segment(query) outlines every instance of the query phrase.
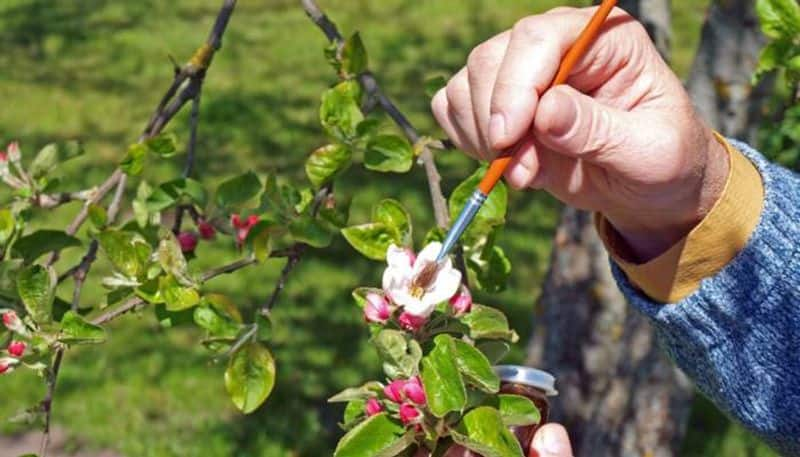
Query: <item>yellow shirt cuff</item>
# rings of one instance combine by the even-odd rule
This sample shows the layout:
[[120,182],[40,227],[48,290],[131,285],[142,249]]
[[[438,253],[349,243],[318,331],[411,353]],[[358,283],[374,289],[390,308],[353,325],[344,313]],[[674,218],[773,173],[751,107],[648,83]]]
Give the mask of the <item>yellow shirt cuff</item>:
[[724,145],[729,155],[730,167],[725,186],[719,199],[706,216],[689,234],[656,258],[640,264],[625,261],[627,248],[623,239],[601,214],[596,214],[595,223],[599,234],[612,258],[626,274],[629,280],[653,300],[665,303],[673,303],[679,301],[697,290],[702,280],[717,273],[743,249],[759,220],[764,200],[764,189],[760,174],[751,162],[719,135],[715,134],[718,141]]

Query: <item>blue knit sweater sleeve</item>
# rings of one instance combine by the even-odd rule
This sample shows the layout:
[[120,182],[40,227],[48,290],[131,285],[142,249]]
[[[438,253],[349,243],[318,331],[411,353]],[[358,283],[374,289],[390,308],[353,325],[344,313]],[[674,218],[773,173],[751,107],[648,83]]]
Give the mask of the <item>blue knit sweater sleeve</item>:
[[784,455],[800,456],[800,177],[785,169],[770,163],[755,150],[743,143],[731,141],[734,146],[745,154],[756,166],[762,177],[765,189],[765,201],[760,220],[745,248],[719,273],[702,281],[699,290],[677,303],[665,305],[653,301],[634,287],[616,265],[611,264],[618,284],[632,305],[648,316],[654,325],[660,341],[674,361],[694,380],[700,390],[723,411]]

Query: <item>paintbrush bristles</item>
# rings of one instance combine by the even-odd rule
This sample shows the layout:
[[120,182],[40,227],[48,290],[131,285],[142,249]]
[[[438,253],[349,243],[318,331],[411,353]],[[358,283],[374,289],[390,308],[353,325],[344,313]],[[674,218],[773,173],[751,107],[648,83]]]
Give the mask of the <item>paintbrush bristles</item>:
[[431,284],[435,278],[439,270],[440,263],[436,262],[428,262],[416,276],[413,280],[412,285],[423,289],[427,289]]

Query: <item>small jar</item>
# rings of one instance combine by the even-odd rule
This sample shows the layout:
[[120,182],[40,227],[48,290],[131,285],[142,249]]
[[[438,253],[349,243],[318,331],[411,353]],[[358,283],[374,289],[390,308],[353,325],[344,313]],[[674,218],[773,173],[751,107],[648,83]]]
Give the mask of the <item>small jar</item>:
[[528,367],[512,365],[500,365],[493,367],[501,380],[500,393],[507,394],[514,394],[526,397],[532,401],[540,411],[541,419],[539,423],[526,426],[509,427],[519,441],[525,455],[528,455],[534,435],[540,426],[548,421],[550,403],[547,397],[554,396],[558,393],[555,387],[555,377],[548,372]]

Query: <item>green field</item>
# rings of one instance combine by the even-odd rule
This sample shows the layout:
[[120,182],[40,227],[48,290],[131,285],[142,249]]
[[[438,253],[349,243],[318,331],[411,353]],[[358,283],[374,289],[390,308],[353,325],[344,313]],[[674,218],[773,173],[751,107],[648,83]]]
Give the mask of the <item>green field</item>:
[[[323,402],[328,395],[378,373],[377,358],[365,343],[367,331],[348,293],[354,286],[378,282],[382,266],[357,257],[341,239],[330,250],[310,253],[293,273],[274,313],[274,350],[278,364],[278,386],[264,407],[251,416],[241,416],[227,399],[222,380],[224,366],[212,364],[193,326],[163,330],[150,310],[122,318],[111,329],[107,345],[71,350],[66,356],[54,407],[54,423],[66,430],[75,449],[111,449],[128,456],[328,456],[339,433],[334,424],[342,411]],[[19,138],[24,153],[31,153],[49,141],[76,138],[84,142],[89,154],[64,168],[65,187],[80,188],[98,182],[112,169],[139,132],[172,76],[169,54],[183,61],[205,38],[220,2],[216,0],[63,1],[39,0],[5,0],[0,3],[0,101],[0,144]],[[209,183],[245,170],[274,171],[302,184],[302,162],[308,153],[326,141],[316,119],[320,93],[336,79],[323,57],[324,38],[303,14],[296,0],[240,1],[219,52],[207,77],[201,106],[198,176]],[[513,24],[517,18],[560,4],[553,0],[531,2],[508,0],[333,0],[320,2],[344,32],[360,30],[370,55],[370,65],[387,91],[423,132],[438,136],[421,86],[429,75],[453,73],[462,64],[472,46]],[[507,310],[524,343],[530,333],[533,306],[547,265],[550,239],[559,208],[547,195],[512,193],[511,219],[500,240],[514,265],[509,290],[477,299]],[[407,175],[388,177],[354,170],[355,179],[336,188],[339,195],[354,195],[352,221],[365,221],[371,204],[388,195],[405,203],[414,216],[417,242],[433,222],[422,170],[416,169]],[[768,453],[703,401],[697,403],[684,455],[756,456]],[[207,289],[228,293],[245,309],[265,301],[282,262],[272,260],[264,266],[214,280]],[[673,66],[683,75],[690,65],[706,1],[676,0]],[[0,417],[8,417],[42,399],[43,382],[22,372],[0,378],[5,400],[0,403]],[[454,153],[441,153],[438,158],[447,192],[470,172],[473,165]],[[233,247],[200,247],[197,269],[236,259]],[[145,177],[154,184],[172,178],[180,171],[180,158],[149,169]],[[77,208],[69,205],[36,222],[43,226],[61,226]],[[0,431],[7,435],[28,429],[25,425],[2,421]],[[185,113],[174,120],[171,129],[186,139]],[[508,361],[522,361],[524,354],[520,344]],[[99,284],[88,284],[83,296],[92,298]],[[78,251],[64,257],[61,266],[74,263]],[[109,267],[98,261],[97,270]]]

